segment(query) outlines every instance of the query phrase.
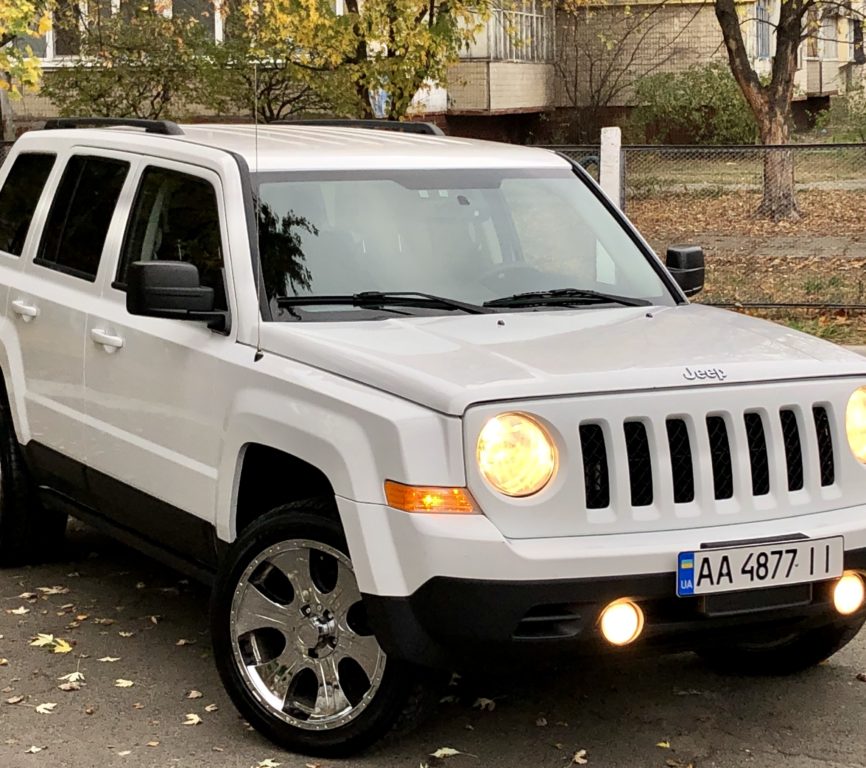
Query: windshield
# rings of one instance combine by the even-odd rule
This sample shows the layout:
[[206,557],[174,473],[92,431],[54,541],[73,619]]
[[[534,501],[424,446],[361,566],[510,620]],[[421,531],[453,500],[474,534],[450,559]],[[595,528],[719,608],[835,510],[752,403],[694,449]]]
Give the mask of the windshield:
[[[569,169],[414,171],[265,173],[255,176],[259,202],[259,239],[264,284],[275,320],[294,320],[310,313],[336,310],[307,303],[301,308],[277,303],[280,296],[340,296],[371,292],[422,292],[478,305],[518,293],[564,289],[583,289],[665,305],[676,303],[652,265],[589,187]],[[352,313],[371,314],[369,309],[340,305],[338,319],[351,319]],[[448,311],[441,308],[400,309],[401,314],[440,314]],[[580,308],[599,307],[597,302]]]

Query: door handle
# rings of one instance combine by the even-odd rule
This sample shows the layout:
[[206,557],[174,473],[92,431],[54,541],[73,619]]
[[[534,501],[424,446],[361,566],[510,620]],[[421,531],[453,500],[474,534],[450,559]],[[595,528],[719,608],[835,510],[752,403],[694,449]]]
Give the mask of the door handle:
[[17,299],[12,302],[12,310],[26,322],[38,316],[40,310],[35,305],[29,304],[25,299]]
[[124,341],[122,337],[111,334],[102,329],[97,328],[93,328],[90,332],[91,337],[94,342],[103,346],[109,351],[123,347]]

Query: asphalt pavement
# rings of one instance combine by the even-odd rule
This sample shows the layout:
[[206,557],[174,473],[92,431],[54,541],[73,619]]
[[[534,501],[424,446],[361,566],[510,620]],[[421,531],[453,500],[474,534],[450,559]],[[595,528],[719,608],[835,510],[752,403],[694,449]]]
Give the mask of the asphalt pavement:
[[[450,688],[433,716],[413,732],[347,761],[313,759],[286,753],[247,727],[224,694],[213,664],[207,632],[207,589],[76,523],[70,533],[67,555],[62,562],[0,572],[0,768],[114,768],[246,768],[281,765],[285,768],[374,767],[476,768],[482,766],[560,768],[583,763],[591,768],[698,767],[824,768],[866,766],[866,683],[857,678],[866,671],[866,632],[826,664],[792,679],[755,679],[718,676],[689,654],[642,660],[616,658],[576,662],[572,667],[541,675],[520,671]],[[463,753],[444,758],[431,756],[442,747]]]

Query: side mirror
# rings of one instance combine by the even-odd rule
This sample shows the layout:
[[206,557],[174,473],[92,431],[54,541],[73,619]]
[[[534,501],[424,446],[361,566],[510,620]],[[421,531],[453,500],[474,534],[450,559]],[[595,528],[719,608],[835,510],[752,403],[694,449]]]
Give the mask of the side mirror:
[[140,261],[129,264],[127,275],[127,309],[130,314],[146,316],[189,320],[208,321],[212,328],[225,328],[226,312],[214,311],[214,290],[201,285],[197,267],[191,263],[179,261]]
[[704,288],[705,272],[705,258],[703,250],[700,246],[672,246],[667,249],[666,260],[666,265],[671,275],[686,295],[690,297],[700,292]]

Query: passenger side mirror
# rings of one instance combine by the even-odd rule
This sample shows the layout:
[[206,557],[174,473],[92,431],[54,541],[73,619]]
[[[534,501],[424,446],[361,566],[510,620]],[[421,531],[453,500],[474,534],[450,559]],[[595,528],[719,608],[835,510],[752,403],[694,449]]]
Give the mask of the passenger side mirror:
[[700,246],[672,246],[667,249],[666,264],[669,272],[685,294],[690,297],[699,293],[704,288],[705,274],[705,258],[703,250]]
[[127,309],[130,314],[136,315],[208,322],[211,328],[224,331],[228,313],[214,310],[214,292],[212,288],[201,285],[198,269],[194,264],[180,261],[140,261],[129,264],[127,275]]

